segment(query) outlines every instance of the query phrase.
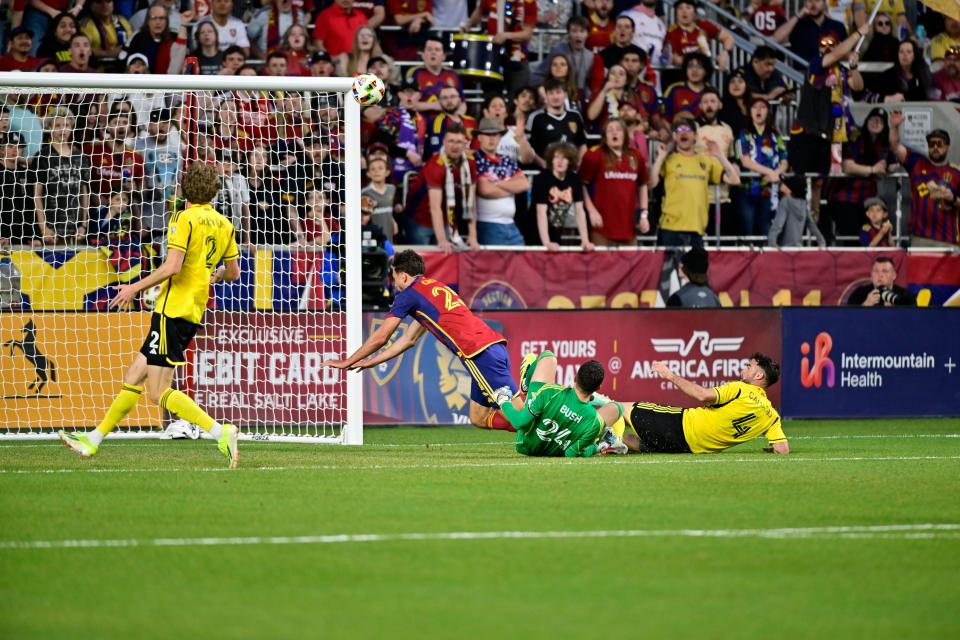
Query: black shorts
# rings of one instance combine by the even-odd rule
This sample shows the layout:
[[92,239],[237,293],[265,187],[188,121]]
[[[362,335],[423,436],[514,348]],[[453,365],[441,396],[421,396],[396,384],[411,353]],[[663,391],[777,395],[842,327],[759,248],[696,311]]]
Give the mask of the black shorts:
[[788,153],[791,171],[799,174],[816,173],[822,176],[829,175],[831,167],[831,140],[829,139],[804,133],[800,133],[792,136],[788,144]]
[[683,409],[649,403],[635,403],[631,409],[630,415],[631,423],[640,440],[642,452],[659,453],[692,453],[684,436],[682,415]]
[[200,326],[181,318],[169,318],[157,313],[152,313],[150,330],[140,350],[147,360],[148,365],[167,367],[173,367],[186,363],[184,352],[189,346]]

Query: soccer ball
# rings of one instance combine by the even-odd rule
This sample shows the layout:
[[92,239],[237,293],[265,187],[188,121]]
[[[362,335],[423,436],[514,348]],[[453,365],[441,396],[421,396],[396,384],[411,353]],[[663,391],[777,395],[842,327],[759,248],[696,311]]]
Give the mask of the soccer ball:
[[376,104],[381,100],[385,92],[385,87],[382,80],[374,74],[361,74],[355,78],[352,91],[354,99],[362,106],[368,106]]
[[151,311],[155,308],[157,301],[162,290],[162,285],[158,284],[151,287],[145,290],[141,293],[141,305],[144,310]]

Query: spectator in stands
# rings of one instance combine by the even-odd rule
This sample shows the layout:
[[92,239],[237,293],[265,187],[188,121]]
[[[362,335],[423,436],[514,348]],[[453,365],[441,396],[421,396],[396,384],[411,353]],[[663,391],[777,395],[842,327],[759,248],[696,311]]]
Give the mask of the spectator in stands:
[[[211,21],[197,23],[193,35],[195,48],[189,52],[189,56],[197,58],[201,75],[233,75],[239,67],[245,63],[246,56],[241,48],[235,46],[227,51],[222,51],[219,46],[219,37],[217,28]],[[181,28],[171,53],[172,58],[171,69],[179,72],[183,65],[183,60],[186,56],[186,49],[188,25],[183,24]],[[228,65],[229,73],[224,72],[225,55],[229,52],[233,57],[232,64]]]
[[802,245],[804,234],[809,233],[814,236],[818,247],[826,247],[826,242],[811,215],[806,198],[806,178],[800,175],[784,176],[779,185],[780,196],[775,217],[770,227],[767,244],[771,247],[798,247]]
[[220,189],[211,204],[215,209],[231,220],[238,235],[241,244],[251,245],[250,204],[250,197],[249,186],[246,179],[238,170],[238,159],[230,149],[218,149],[216,154],[217,166],[220,171]]
[[354,4],[354,8],[363,14],[367,19],[367,25],[373,29],[378,29],[384,22],[386,16],[386,12],[384,4],[384,0],[355,0]]
[[782,0],[751,0],[747,9],[747,22],[751,24],[757,31],[767,37],[771,37],[775,34],[776,30],[786,22]]
[[586,116],[589,121],[597,124],[598,128],[602,129],[609,118],[620,118],[619,108],[622,103],[626,102],[628,97],[626,93],[627,79],[627,73],[624,67],[619,64],[614,64],[608,70],[604,86],[595,94],[586,111]]
[[478,176],[477,187],[477,237],[480,245],[507,245],[524,246],[524,240],[515,222],[516,210],[516,195],[529,192],[530,183],[518,166],[515,160],[497,153],[502,137],[507,131],[501,121],[495,118],[483,118],[476,130],[481,148],[474,153]]
[[535,69],[533,80],[539,83],[546,75],[551,75],[550,71],[554,58],[559,55],[564,56],[572,73],[573,79],[580,96],[586,99],[589,95],[589,82],[596,55],[585,46],[589,27],[586,18],[576,16],[567,23],[567,36],[565,41],[557,43],[551,50],[548,56]]
[[327,245],[333,239],[331,235],[340,231],[339,215],[333,212],[329,196],[326,192],[318,190],[311,190],[305,193],[305,201],[304,214],[297,224],[296,236],[299,244],[314,245]]
[[278,50],[286,54],[288,62],[288,76],[307,77],[311,75],[309,66],[310,56],[308,45],[310,41],[309,34],[306,26],[301,24],[294,24],[287,29],[281,40],[281,44]]
[[884,102],[925,101],[929,99],[932,87],[932,83],[929,69],[917,44],[912,40],[905,40],[899,44],[897,60],[891,68],[884,71],[866,92],[865,101],[870,102]]
[[710,288],[708,278],[709,258],[708,254],[703,248],[695,247],[681,255],[679,271],[681,278],[685,283],[669,297],[666,303],[666,307],[697,308],[719,308],[721,304],[718,295]]
[[89,37],[85,34],[81,33],[77,33],[70,39],[69,56],[69,61],[61,65],[59,69],[60,73],[94,73],[97,71],[90,66],[92,54],[92,50]]
[[501,94],[488,94],[485,98],[482,111],[484,119],[494,119],[499,122],[504,133],[500,136],[500,141],[496,149],[496,155],[508,158],[517,164],[529,162],[533,157],[533,151],[526,139],[522,125],[516,123],[512,124],[508,123],[509,109],[506,99]]
[[475,197],[475,186],[477,179],[476,163],[466,153],[468,138],[465,130],[460,123],[451,123],[444,135],[441,150],[426,161],[420,173],[411,183],[404,221],[408,243],[419,245],[436,244],[446,253],[450,253],[456,247],[468,246],[472,249],[479,249],[476,232]]
[[356,31],[367,23],[367,17],[361,12],[353,8],[353,0],[334,0],[334,3],[318,15],[313,33],[315,47],[330,54],[334,58],[351,50]]
[[[629,16],[621,15],[616,21],[611,44],[600,52],[600,60],[605,70],[615,64],[619,64],[627,51],[646,51],[634,44],[635,38],[634,22]],[[594,74],[598,73],[599,66],[595,60],[594,65]]]
[[218,46],[222,52],[233,45],[242,48],[245,58],[250,56],[250,44],[245,25],[241,20],[233,15],[234,5],[233,0],[211,0],[211,14],[199,20],[194,29],[199,29],[200,24],[209,22],[214,25],[218,33]]
[[453,29],[457,28],[468,20],[468,9],[465,3],[460,0],[432,0],[434,26],[438,28]]
[[92,49],[93,56],[99,60],[108,59],[109,63],[101,65],[102,70],[112,69],[112,61],[118,58],[122,50],[133,37],[134,32],[126,18],[115,13],[113,0],[89,0],[89,15],[81,20],[79,27],[80,31],[88,36]]
[[[183,22],[180,16],[180,4],[175,0],[154,0],[150,6],[159,5],[166,8],[169,19],[168,30],[175,35],[178,33]],[[137,10],[129,19],[132,28],[137,32],[141,30],[146,23],[148,19],[149,6]],[[187,3],[186,7],[189,9],[193,3]]]
[[579,113],[567,110],[565,106],[566,98],[565,88],[562,82],[553,78],[547,78],[543,85],[545,93],[545,107],[532,113],[526,120],[526,132],[531,146],[535,154],[533,162],[541,168],[545,168],[546,164],[543,155],[549,145],[555,142],[571,142],[579,149],[581,156],[585,150],[586,139],[583,121]]
[[662,178],[664,183],[664,196],[658,234],[658,245],[672,247],[686,246],[703,247],[702,237],[706,230],[708,213],[708,191],[711,185],[725,183],[732,186],[740,185],[740,176],[738,171],[711,141],[707,143],[707,154],[696,154],[696,124],[693,120],[678,118],[673,124],[673,139],[671,143],[661,145],[650,173],[650,189],[656,188]]
[[594,52],[598,52],[612,44],[615,21],[611,19],[613,8],[613,0],[593,0],[593,3],[584,3],[586,10],[586,18],[589,23],[588,29],[589,31],[586,43],[586,47]]
[[[728,158],[734,158],[737,136],[731,127],[719,119],[723,105],[718,91],[715,87],[707,86],[701,94],[700,103],[701,114],[698,121],[697,136],[697,153],[705,153],[708,141],[715,143],[721,154]],[[728,185],[720,184],[719,195],[721,207],[721,221],[733,221],[733,217],[730,204],[730,191]],[[716,206],[718,194],[716,189],[709,189],[709,202],[711,210]],[[733,226],[729,222],[721,227],[721,232],[733,231]]]
[[[805,0],[804,6],[793,16],[777,29],[773,37],[774,41],[782,44],[789,40],[791,50],[803,60],[813,60],[818,54],[818,47],[822,37],[831,36],[834,42],[842,42],[847,36],[847,30],[844,24],[828,17],[826,10],[826,0]],[[862,26],[857,28],[869,34],[869,28]]]
[[168,207],[176,193],[181,157],[181,138],[179,129],[172,126],[172,113],[168,108],[154,110],[150,115],[146,130],[134,143],[134,149],[143,156],[144,187],[141,206],[142,228],[145,233],[162,235],[166,228]]
[[444,67],[445,57],[444,41],[438,36],[430,35],[427,39],[421,52],[422,59],[424,64],[408,73],[408,77],[418,86],[420,96],[416,107],[418,111],[441,111],[439,96],[441,89],[448,86],[456,88],[462,99],[463,95],[462,83],[457,73]]
[[291,0],[267,0],[262,8],[257,10],[247,25],[247,35],[252,47],[253,57],[261,58],[266,54],[282,46],[283,36],[293,25],[307,25],[310,18],[304,10],[304,3]]
[[931,47],[930,54],[932,61],[936,61],[944,59],[948,49],[952,47],[960,47],[960,21],[948,16],[944,16],[944,31],[933,38],[930,43]]
[[239,117],[239,110],[237,101],[233,96],[228,96],[221,101],[218,107],[216,121],[216,126],[214,130],[215,142],[216,147],[230,149],[237,152],[238,157],[242,157],[248,152],[252,150],[253,142],[247,129],[240,126]]
[[699,104],[700,94],[706,86],[706,79],[713,74],[713,66],[710,58],[698,51],[685,55],[682,67],[684,81],[673,84],[665,90],[661,105],[662,135],[666,133],[665,129],[680,113],[693,118],[699,117],[700,113]]
[[522,120],[524,124],[532,113],[537,110],[539,103],[539,97],[538,90],[533,87],[523,87],[517,94],[514,99],[514,108],[513,113],[514,119],[520,129],[526,128],[519,125]]
[[[71,15],[74,19],[74,27],[78,26],[77,17],[84,8],[85,1],[70,2],[70,0],[28,0],[20,25],[35,33],[34,45],[35,49],[30,54],[42,57],[54,57],[38,53],[41,35],[55,33],[61,44],[68,42],[72,34],[64,34],[57,28],[61,19],[60,16],[65,13]],[[60,60],[65,63],[68,60]]]
[[[801,92],[800,101],[792,128],[788,152],[793,171],[801,174],[814,173],[824,176],[829,175],[831,164],[831,146],[848,142],[852,123],[847,105],[850,100],[850,90],[861,91],[864,86],[862,77],[857,69],[858,56],[853,50],[860,37],[869,33],[869,25],[865,24],[839,44],[829,33],[822,36],[818,53],[810,59],[808,74]],[[818,220],[822,180],[816,178],[811,185],[811,199],[814,218]],[[849,62],[849,71],[838,63],[845,59]]]
[[[577,86],[573,70],[567,57],[563,54],[555,54],[548,61],[548,68],[547,77],[551,77],[559,79],[564,85],[567,98],[566,104],[566,108],[570,110],[581,111],[582,94]],[[541,98],[543,98],[542,86],[541,88]]]
[[388,108],[384,114],[376,123],[377,130],[375,135],[376,139],[385,143],[388,147],[391,159],[392,179],[398,184],[402,182],[405,174],[417,170],[423,163],[423,156],[426,139],[427,124],[426,119],[416,108],[420,95],[417,84],[412,79],[407,79],[398,92],[399,101],[396,107]]
[[[43,36],[37,52],[38,56],[43,59],[50,58],[56,59],[60,63],[70,62],[69,50],[71,37],[78,32],[78,21],[74,13],[60,13],[50,22],[50,26]],[[33,42],[36,43],[39,37],[35,37]]]
[[[171,58],[171,50],[177,37],[169,29],[169,19],[167,7],[158,0],[149,7],[147,19],[141,29],[132,38],[125,49],[126,57],[141,53],[147,59],[150,73],[170,74]],[[185,15],[186,19],[181,22],[189,23],[192,18],[192,12],[188,11]]]
[[910,232],[912,246],[942,246],[956,247],[960,242],[958,235],[958,211],[956,190],[960,184],[960,169],[948,162],[951,141],[949,133],[941,129],[935,129],[927,134],[928,156],[924,156],[909,149],[900,143],[899,129],[905,117],[899,111],[890,115],[890,146],[897,160],[909,174],[911,186]]
[[477,124],[475,119],[468,115],[461,115],[464,111],[462,107],[463,103],[458,89],[451,86],[444,86],[439,93],[439,102],[441,110],[430,123],[428,133],[425,150],[425,157],[431,156],[440,149],[444,137],[444,133],[449,126],[456,124],[462,128],[469,141],[472,137]]
[[649,231],[647,192],[648,177],[646,167],[639,154],[630,148],[627,139],[627,127],[619,117],[607,119],[602,131],[600,145],[592,148],[584,154],[579,167],[579,173],[584,183],[584,204],[591,223],[591,241],[598,246],[636,246],[635,221],[639,203],[641,232],[645,233]]
[[254,144],[245,156],[244,176],[248,185],[250,219],[254,245],[279,245],[291,243],[295,238],[300,240],[301,244],[306,243],[306,237],[301,232],[297,201],[281,201],[280,187],[268,165],[269,154],[264,144]]
[[718,40],[723,47],[717,56],[717,65],[721,71],[729,70],[729,57],[734,45],[733,35],[711,21],[697,18],[695,0],[677,0],[674,5],[676,22],[667,29],[663,46],[669,50],[671,64],[678,65],[682,64],[686,54],[699,51],[707,56],[711,56],[710,40]]
[[633,44],[645,52],[650,60],[660,60],[667,29],[666,25],[656,12],[658,0],[642,0],[642,2],[619,14],[618,21],[622,18],[627,17],[631,19],[633,28]]
[[394,61],[384,54],[375,31],[370,26],[362,26],[356,32],[351,50],[336,57],[335,64],[338,76],[347,77],[353,77],[360,74],[368,73],[370,61],[375,58],[382,58],[392,66]]
[[135,192],[140,192],[143,186],[144,168],[143,156],[125,143],[130,134],[131,120],[133,114],[116,103],[111,107],[101,141],[90,145],[86,149],[92,169],[91,175],[92,181],[90,189],[91,201],[92,206],[107,206],[111,194],[126,188]]
[[[476,26],[486,19],[486,33],[492,36],[494,44],[505,45],[507,60],[505,67],[505,84],[510,95],[516,94],[519,89],[530,84],[530,72],[528,62],[528,45],[537,22],[537,0],[513,0],[511,14],[502,16],[502,21],[498,16],[498,6],[504,6],[501,0],[478,0],[477,5],[470,17],[468,22],[471,27]],[[501,32],[499,24],[503,24]]]
[[28,188],[26,182],[26,172],[21,165],[24,146],[20,135],[15,132],[0,132],[0,145],[2,152],[0,159],[0,247],[11,245],[32,245],[38,237],[35,220],[34,205],[32,194],[28,195]]
[[[305,138],[302,145],[306,154],[305,158],[298,156],[298,145],[292,144],[274,147],[274,167],[286,163],[292,171],[302,171],[304,178],[302,187],[296,189],[290,188],[284,192],[296,195],[312,189],[321,190],[330,194],[331,202],[339,211],[344,195],[344,167],[331,149],[331,136],[318,135]],[[278,151],[285,151],[288,159],[281,163]],[[283,181],[283,174],[278,176]]]
[[829,179],[824,189],[828,206],[821,211],[820,226],[829,244],[834,245],[837,235],[849,238],[839,244],[856,244],[855,239],[865,222],[863,204],[867,200],[878,196],[878,180],[885,176],[889,167],[896,163],[889,144],[889,126],[886,111],[879,107],[871,110],[860,127],[852,131],[850,140],[842,145],[842,168],[846,177],[834,177]]
[[772,122],[769,104],[764,97],[754,95],[750,103],[751,126],[738,134],[737,154],[744,169],[761,175],[742,179],[736,197],[740,235],[758,235],[766,237],[773,217],[773,200],[776,196],[779,183],[788,166],[786,147],[782,136]]
[[310,58],[310,75],[313,77],[335,77],[335,67],[329,54],[321,51],[313,53]]
[[748,127],[751,121],[748,110],[748,106],[751,95],[743,75],[743,69],[739,69],[728,76],[723,97],[723,106],[719,116],[720,120],[730,126],[735,133]]
[[362,190],[361,195],[372,199],[375,204],[372,216],[373,223],[377,224],[382,230],[387,240],[392,243],[394,237],[398,230],[398,226],[394,216],[396,197],[396,186],[387,182],[390,172],[389,163],[381,158],[368,159],[366,175],[369,181],[368,185]]
[[897,62],[900,42],[893,33],[893,23],[889,14],[879,11],[874,22],[874,32],[862,56],[862,61],[875,62],[886,62],[893,63]]
[[863,204],[867,221],[862,227],[860,233],[860,245],[864,247],[883,247],[888,248],[893,246],[893,227],[888,218],[888,208],[883,199],[878,197],[866,199]]
[[931,97],[938,100],[960,102],[960,47],[951,47],[945,52],[943,66],[932,78],[933,87]]
[[620,116],[627,127],[627,139],[629,147],[640,155],[642,161],[645,166],[649,166],[649,159],[648,138],[646,133],[649,129],[649,123],[643,110],[638,110],[632,102],[627,102],[620,106]]
[[31,56],[30,53],[33,49],[34,33],[25,27],[21,26],[11,30],[8,46],[8,53],[0,57],[0,71],[34,71],[39,65],[42,59]]
[[267,55],[265,63],[261,74],[265,76],[279,77],[283,77],[287,76],[288,66],[287,58],[285,53],[278,51],[273,51]]
[[776,52],[770,47],[761,45],[755,49],[749,64],[743,67],[742,74],[753,97],[763,97],[769,102],[783,98],[788,91],[788,87],[782,75],[775,69],[776,59]]
[[86,235],[90,201],[89,190],[91,168],[88,160],[73,142],[75,119],[71,111],[63,107],[52,107],[44,117],[44,127],[47,137],[29,172],[30,177],[34,179],[33,192],[37,226],[45,244],[81,243]]
[[912,292],[895,284],[897,273],[893,260],[887,256],[880,256],[875,259],[871,270],[870,283],[857,288],[853,291],[848,299],[847,304],[868,307],[916,306],[916,298]]
[[579,154],[577,148],[568,142],[554,142],[545,151],[546,168],[534,177],[531,195],[531,205],[535,207],[538,231],[541,244],[551,251],[558,251],[561,244],[579,244],[586,252],[595,248],[589,237],[584,206],[584,192],[582,179],[575,170]]

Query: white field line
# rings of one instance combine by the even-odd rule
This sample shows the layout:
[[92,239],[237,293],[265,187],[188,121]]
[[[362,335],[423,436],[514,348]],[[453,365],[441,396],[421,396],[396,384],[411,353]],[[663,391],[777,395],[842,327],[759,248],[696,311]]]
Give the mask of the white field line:
[[[884,462],[942,460],[960,460],[960,455],[950,456],[864,456],[807,458],[795,456],[764,455],[751,458],[738,458],[719,456],[678,456],[674,458],[651,458],[644,455],[634,455],[627,457],[607,458],[602,461],[556,459],[520,458],[512,461],[494,462],[456,462],[441,464],[368,464],[261,466],[239,467],[245,471],[270,472],[301,471],[362,471],[385,470],[485,468],[518,467],[574,467],[592,469],[628,465],[691,464],[737,464],[742,463],[765,464],[784,464],[808,462]],[[226,467],[206,467],[194,468],[170,467],[131,469],[98,467],[84,467],[49,469],[0,469],[0,475],[39,475],[95,473],[118,474],[204,472],[234,471]]]
[[301,545],[319,545],[353,543],[427,542],[442,541],[513,540],[614,538],[741,538],[796,539],[824,538],[831,539],[960,539],[960,524],[946,523],[924,523],[920,524],[751,529],[651,529],[560,531],[474,531],[377,534],[337,534],[286,536],[115,539],[35,540],[14,540],[0,541],[0,550],[91,548],[169,547]]

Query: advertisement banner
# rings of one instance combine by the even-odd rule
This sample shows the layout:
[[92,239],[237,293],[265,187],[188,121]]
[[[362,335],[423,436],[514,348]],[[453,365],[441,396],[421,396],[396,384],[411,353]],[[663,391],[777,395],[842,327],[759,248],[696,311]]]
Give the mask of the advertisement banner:
[[[0,429],[17,428],[28,424],[56,428],[92,427],[102,418],[120,387],[123,375],[147,334],[150,318],[149,313],[1,313],[0,318]],[[160,425],[160,409],[142,400],[125,421],[123,425],[156,426]]]
[[322,361],[342,357],[344,348],[344,313],[246,313],[215,311],[208,312],[188,357],[187,385],[197,403],[220,419],[242,425],[252,421],[269,424],[336,423],[345,420],[345,377],[341,371],[320,366]]
[[[624,310],[569,311],[483,312],[480,317],[506,337],[514,371],[525,353],[551,350],[558,356],[558,384],[572,385],[578,365],[593,358],[604,364],[607,374],[600,391],[620,401],[646,401],[692,407],[692,400],[652,372],[651,363],[663,359],[677,374],[706,387],[737,378],[752,353],[760,351],[780,360],[780,325],[778,309],[730,310],[706,311],[660,310],[643,312]],[[468,423],[471,377],[463,365],[452,353],[428,334],[412,349],[396,359],[364,373],[366,418],[370,424],[390,422],[439,424]],[[365,332],[374,331],[382,319],[370,313],[365,318]],[[775,406],[780,406],[780,385],[771,388],[770,397]],[[400,330],[407,330],[410,321],[403,322]]]
[[783,372],[784,414],[793,417],[872,417],[960,415],[960,332],[960,311],[953,309],[814,309],[783,309]]

